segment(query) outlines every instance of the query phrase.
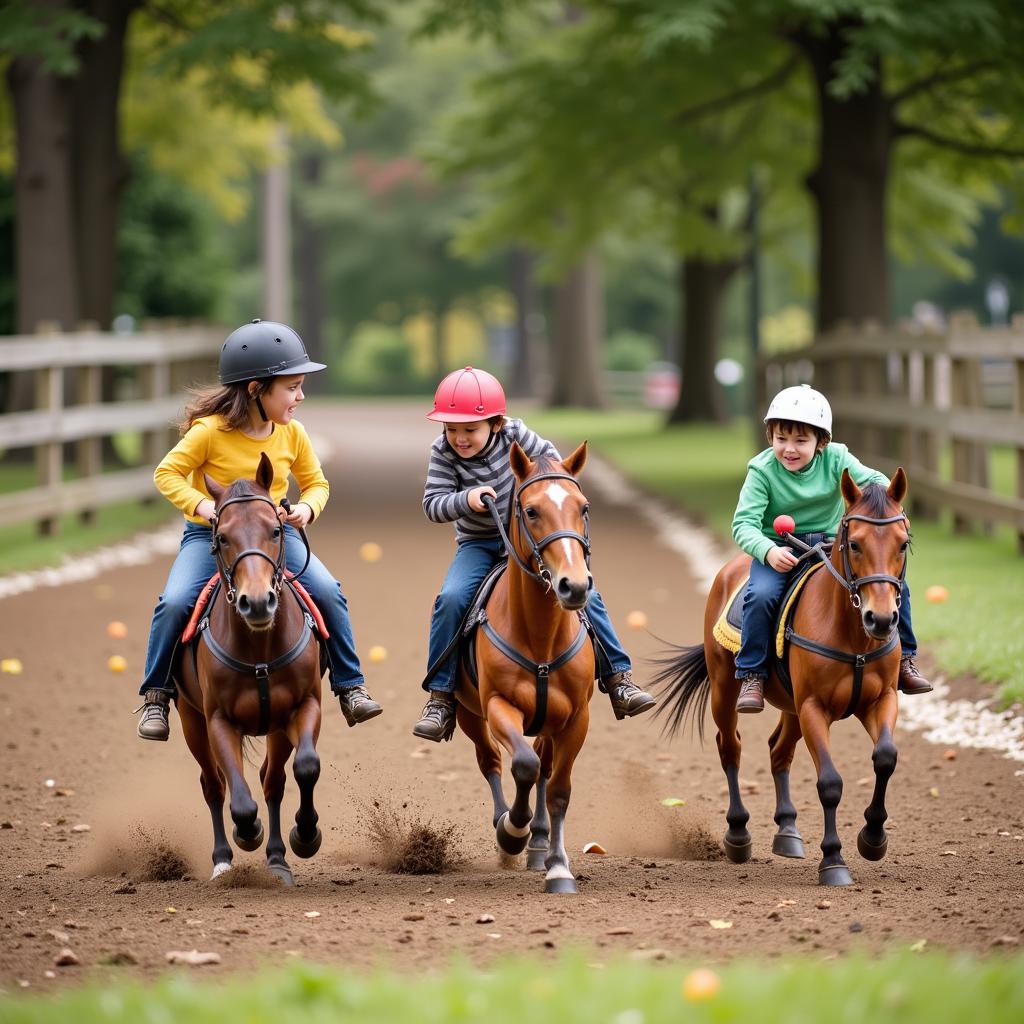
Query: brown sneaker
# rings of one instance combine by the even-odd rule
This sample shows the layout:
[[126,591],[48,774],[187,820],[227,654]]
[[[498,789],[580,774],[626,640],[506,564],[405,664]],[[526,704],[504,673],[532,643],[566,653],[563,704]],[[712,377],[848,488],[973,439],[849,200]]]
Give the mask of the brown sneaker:
[[757,713],[764,710],[764,700],[763,691],[765,681],[764,677],[754,674],[749,674],[741,678],[741,686],[736,705],[737,713]]
[[370,697],[364,686],[360,685],[344,689],[338,695],[342,712],[347,722],[350,727],[376,717],[382,713],[382,707]]
[[633,681],[631,672],[627,670],[613,675],[603,681],[609,695],[614,713],[617,720],[642,714],[655,706],[657,702],[654,697],[639,688]]
[[159,689],[148,689],[144,696],[144,702],[136,711],[142,710],[142,715],[136,732],[140,738],[157,741],[167,741],[169,737],[169,707],[171,695],[170,691]]
[[914,655],[905,655],[901,657],[898,685],[899,690],[908,695],[918,695],[933,691],[933,685],[921,674],[916,665]]
[[456,722],[456,713],[454,695],[439,691],[431,691],[431,696],[424,708],[420,719],[412,730],[413,734],[422,739],[438,742],[450,740],[453,734]]

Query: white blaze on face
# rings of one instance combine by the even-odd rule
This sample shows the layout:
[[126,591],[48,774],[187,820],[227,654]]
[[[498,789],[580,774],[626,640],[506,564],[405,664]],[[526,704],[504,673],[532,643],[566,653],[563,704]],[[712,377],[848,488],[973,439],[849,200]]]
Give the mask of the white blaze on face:
[[[561,511],[565,501],[569,497],[569,493],[557,480],[550,483],[545,492],[546,495],[557,507]],[[562,545],[565,553],[566,565],[570,567],[573,563],[573,545],[568,538],[562,538]]]

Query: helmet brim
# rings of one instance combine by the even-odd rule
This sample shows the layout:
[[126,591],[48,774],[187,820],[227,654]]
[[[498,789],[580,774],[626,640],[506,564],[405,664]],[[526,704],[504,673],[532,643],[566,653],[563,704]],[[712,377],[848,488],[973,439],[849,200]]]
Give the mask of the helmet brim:
[[427,419],[437,422],[448,423],[456,423],[481,422],[492,418],[496,416],[504,416],[504,412],[485,414],[456,413],[456,412],[447,413],[439,410],[434,410],[426,415]]
[[240,383],[270,377],[299,375],[322,371],[326,369],[326,365],[308,359],[293,366],[261,368],[255,371],[250,369],[243,373],[235,373],[219,379],[222,384]]

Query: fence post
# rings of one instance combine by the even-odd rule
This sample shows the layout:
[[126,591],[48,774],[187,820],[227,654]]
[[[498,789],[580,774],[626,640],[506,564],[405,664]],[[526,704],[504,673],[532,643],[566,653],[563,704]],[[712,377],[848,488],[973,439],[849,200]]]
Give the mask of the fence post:
[[[76,443],[76,460],[77,470],[80,477],[96,476],[102,473],[102,442],[99,436],[84,437]],[[77,374],[77,402],[82,405],[99,405],[102,397],[102,369],[98,366],[79,367]],[[82,523],[90,525],[96,521],[97,512],[96,508],[86,508],[79,511],[79,518]]]
[[[37,370],[35,375],[36,387],[36,409],[50,411],[55,422],[59,424],[62,417],[64,394],[63,382],[64,372],[63,367],[45,367]],[[58,439],[36,446],[36,466],[38,483],[57,492],[62,481],[63,469],[63,445],[59,438],[60,432],[58,428],[57,435]],[[56,514],[38,520],[37,527],[41,535],[52,536],[59,532],[60,516]]]
[[[149,401],[157,401],[170,395],[170,369],[167,361],[158,361],[141,367],[140,376],[142,396]],[[143,463],[155,468],[168,451],[169,426],[165,425],[144,433],[142,451]],[[143,503],[151,503],[157,498],[155,494],[143,499]]]
[[[1018,358],[1014,360],[1015,370],[1015,384],[1013,400],[1013,409],[1016,416],[1020,419],[1024,419],[1024,358]],[[1016,453],[1017,485],[1016,492],[1019,499],[1024,500],[1024,446],[1017,446]],[[1019,553],[1024,554],[1024,529],[1018,528],[1017,533],[1017,545]]]

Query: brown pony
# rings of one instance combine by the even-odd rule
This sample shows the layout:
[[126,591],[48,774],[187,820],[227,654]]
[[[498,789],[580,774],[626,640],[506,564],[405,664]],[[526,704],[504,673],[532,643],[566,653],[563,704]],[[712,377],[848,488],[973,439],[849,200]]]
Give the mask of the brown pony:
[[296,857],[312,857],[322,840],[312,794],[321,769],[315,746],[321,724],[321,677],[318,646],[303,608],[284,581],[284,532],[270,494],[274,469],[263,453],[254,481],[238,480],[225,488],[206,475],[205,482],[216,503],[213,545],[222,584],[209,611],[209,624],[196,644],[195,657],[185,648],[179,666],[178,708],[185,740],[201,769],[201,786],[212,816],[214,878],[231,868],[232,852],[224,830],[223,805],[227,780],[235,843],[246,852],[260,848],[264,834],[257,807],[244,778],[242,760],[243,737],[266,734],[266,754],[260,773],[270,823],[266,852],[268,869],[290,886],[293,880],[279,826],[287,758],[295,750],[293,770],[300,792],[300,804],[289,840]]
[[[818,793],[824,812],[823,858],[819,866],[819,883],[839,887],[853,882],[842,856],[835,816],[844,786],[830,754],[829,730],[832,723],[851,714],[858,718],[872,739],[875,787],[858,840],[858,851],[868,860],[881,860],[887,847],[885,793],[898,758],[893,736],[898,710],[897,685],[900,650],[896,633],[900,592],[910,540],[909,525],[901,507],[907,491],[907,477],[900,467],[887,488],[874,484],[861,491],[845,470],[840,485],[846,508],[831,554],[822,553],[826,563],[808,579],[795,610],[788,638],[788,670],[793,692],[787,689],[774,666],[764,696],[783,713],[769,740],[771,768],[776,792],[774,854],[802,859],[804,850],[789,792],[789,772],[798,738],[803,735],[816,768]],[[676,732],[696,698],[696,716],[703,740],[703,714],[710,694],[720,760],[728,780],[729,804],[724,845],[728,858],[738,864],[751,858],[751,838],[746,826],[749,815],[741,800],[738,776],[741,748],[735,707],[740,683],[735,677],[734,655],[714,639],[713,630],[729,598],[749,572],[750,556],[732,558],[717,574],[706,603],[703,644],[679,649],[657,678],[666,685],[668,731]]]
[[[475,743],[478,765],[492,792],[497,843],[506,853],[519,854],[529,844],[528,867],[546,871],[545,892],[577,893],[564,844],[564,820],[570,798],[572,767],[586,737],[595,675],[595,655],[580,615],[594,586],[589,566],[588,503],[576,479],[586,462],[586,441],[564,461],[531,461],[517,443],[511,447],[510,462],[516,481],[509,532],[510,563],[487,600],[476,637],[475,665],[478,687],[462,666],[459,673],[457,719],[462,731]],[[509,753],[516,792],[511,808],[504,799],[501,778],[501,748]],[[530,812],[530,793],[537,786],[537,813]]]

